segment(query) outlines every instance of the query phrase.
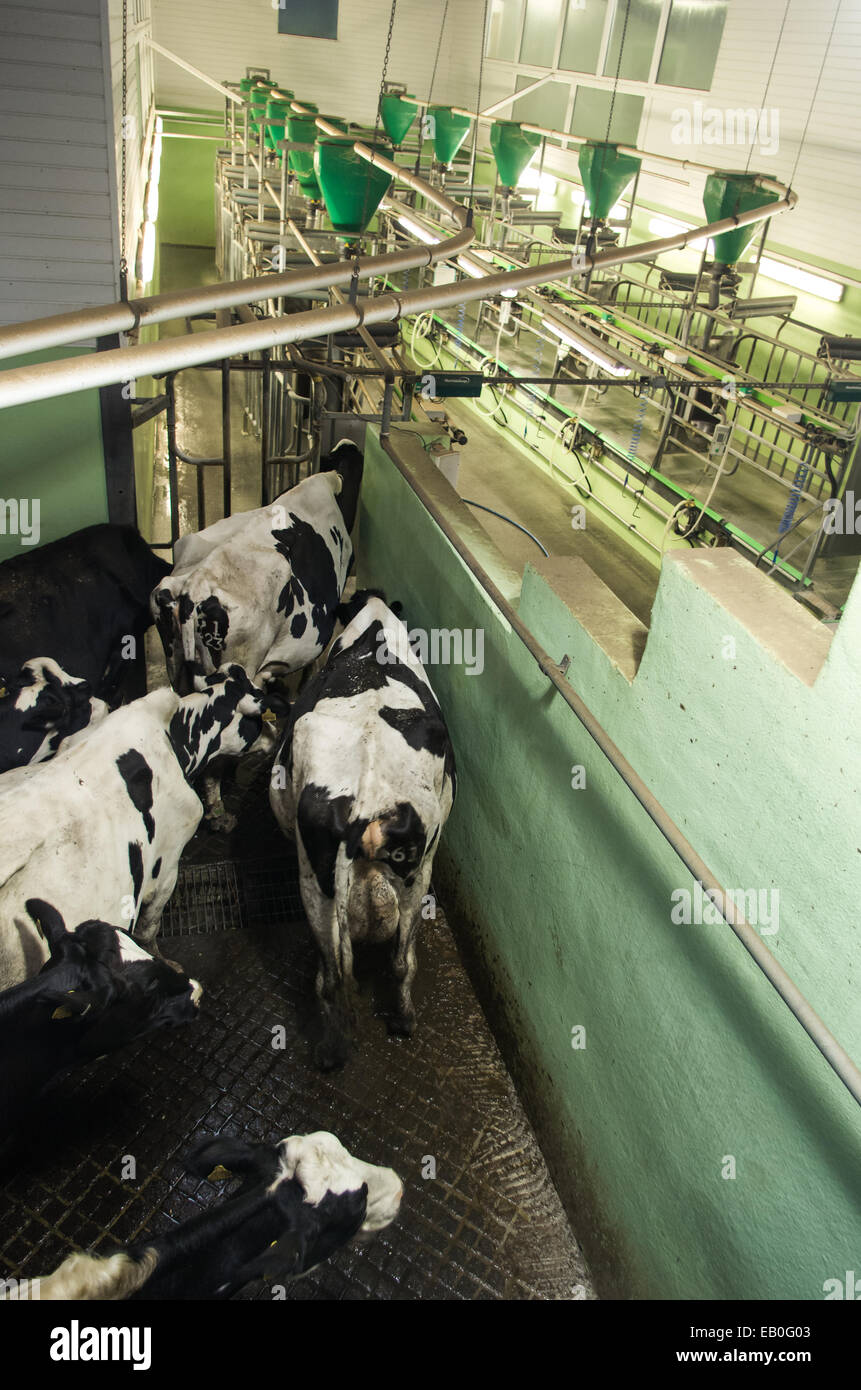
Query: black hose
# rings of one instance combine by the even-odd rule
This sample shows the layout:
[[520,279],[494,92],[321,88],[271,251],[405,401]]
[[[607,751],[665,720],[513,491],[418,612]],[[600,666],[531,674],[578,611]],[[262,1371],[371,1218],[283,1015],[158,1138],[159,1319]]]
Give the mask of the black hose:
[[462,498],[461,500],[467,505],[483,510],[489,513],[513,526],[522,532],[532,540],[542,551],[545,556],[549,558],[550,553],[537,538],[537,537],[526,528],[511,518],[487,506],[468,499]]

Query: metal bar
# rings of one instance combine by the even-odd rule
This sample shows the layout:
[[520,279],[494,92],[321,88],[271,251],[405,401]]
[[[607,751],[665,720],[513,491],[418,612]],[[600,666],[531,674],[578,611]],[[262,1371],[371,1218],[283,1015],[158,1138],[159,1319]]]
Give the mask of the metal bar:
[[[584,269],[577,255],[539,266],[395,295],[389,294],[363,301],[361,316],[349,305],[291,315],[277,321],[265,319],[254,325],[240,325],[206,334],[185,336],[99,354],[24,366],[0,373],[0,407],[53,397],[80,389],[210,361],[236,353],[252,351],[369,324],[390,321],[407,314],[469,301],[511,289],[523,289]],[[703,227],[684,230],[669,237],[631,247],[610,248],[586,258],[589,269],[653,257],[685,245],[694,237],[718,235],[739,225],[753,224],[794,205],[795,195],[789,194],[782,202],[768,204]],[[193,292],[199,312],[208,308],[272,295],[285,280],[295,285],[295,276],[321,277],[319,284],[347,283],[352,277],[356,262],[270,277],[261,297],[259,279],[252,294],[234,292],[225,298],[217,292]],[[365,272],[370,272],[374,261],[392,261],[389,257],[364,262]],[[379,155],[372,162],[397,169]],[[422,247],[423,253],[433,253],[433,247]],[[449,251],[455,238],[445,244]]]
[[861,1070],[822,1021],[768,947],[734,907],[729,917],[723,907],[728,898],[724,888],[603,728],[563,674],[560,665],[536,642],[535,638],[425,490],[400,461],[389,438],[381,438],[381,446],[475,578],[535,660],[542,673],[548,678],[696,881],[700,882],[724,919],[856,1101],[861,1106]]
[[148,399],[132,402],[133,406],[131,421],[133,430],[157,416],[166,409],[168,397],[162,394]]
[[222,416],[222,440],[223,462],[222,482],[223,494],[223,516],[231,516],[232,503],[231,496],[232,468],[231,424],[231,406],[230,393],[231,387],[229,359],[224,359],[221,364]]
[[558,70],[554,69],[524,88],[509,95],[483,110],[480,114],[480,119],[486,120],[503,107],[513,102],[517,99],[533,92],[542,86],[548,81],[554,79],[558,76]]
[[166,410],[166,425],[168,456],[168,479],[171,525],[171,545],[175,545],[180,533],[179,522],[178,473],[177,466],[176,433],[175,374],[171,373],[166,377],[165,384],[168,400]]
[[209,77],[200,70],[157,42],[147,35],[141,35],[142,41],[148,44],[150,48],[159,53],[203,82],[221,93],[227,98],[236,103],[243,104],[244,98],[223,84]]

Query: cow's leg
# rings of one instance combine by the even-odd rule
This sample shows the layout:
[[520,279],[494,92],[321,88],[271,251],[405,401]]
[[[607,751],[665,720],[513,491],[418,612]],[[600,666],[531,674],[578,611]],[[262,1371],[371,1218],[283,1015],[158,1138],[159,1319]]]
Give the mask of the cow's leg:
[[205,810],[205,818],[212,828],[220,832],[231,833],[238,824],[237,818],[226,810],[223,801],[223,791],[226,779],[228,763],[227,758],[214,758],[202,777],[202,798]]
[[415,1032],[416,1017],[411,995],[411,988],[416,969],[415,941],[421,917],[421,906],[430,881],[432,864],[427,864],[420,871],[413,886],[400,895],[399,923],[393,958],[393,969],[397,987],[395,1011],[389,1021],[389,1032],[410,1036]]
[[352,984],[352,956],[348,935],[344,950],[336,900],[323,893],[309,864],[301,840],[297,839],[300,863],[300,886],[303,903],[319,952],[316,989],[323,1029],[323,1035],[315,1050],[315,1061],[322,1070],[330,1070],[344,1065],[351,1054],[353,1043],[354,1017],[350,1000],[350,988]]
[[155,956],[180,973],[186,973],[182,965],[162,955],[157,938],[160,930],[163,911],[175,887],[177,876],[177,872],[160,883],[158,889],[142,902],[132,934],[136,940]]

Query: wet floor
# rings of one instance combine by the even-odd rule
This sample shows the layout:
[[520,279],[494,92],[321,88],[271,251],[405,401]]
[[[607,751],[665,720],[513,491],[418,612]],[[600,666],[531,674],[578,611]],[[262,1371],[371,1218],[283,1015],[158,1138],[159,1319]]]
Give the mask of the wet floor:
[[[397,1222],[370,1242],[343,1249],[323,1266],[285,1288],[287,1299],[578,1299],[594,1297],[581,1254],[513,1086],[473,992],[442,912],[423,926],[415,991],[418,1030],[410,1041],[388,1038],[384,1020],[388,975],[380,947],[356,953],[358,1053],[342,1072],[324,1075],[313,1067],[315,953],[299,900],[296,859],[274,824],[265,796],[265,768],[245,772],[227,802],[241,815],[233,836],[200,833],[189,847],[163,926],[162,950],[203,982],[206,991],[198,1021],[180,1030],[158,1034],[65,1080],[40,1106],[39,1128],[0,1163],[0,1275],[44,1276],[75,1248],[102,1251],[165,1229],[218,1202],[221,1188],[183,1173],[182,1157],[199,1139],[221,1133],[265,1142],[318,1129],[332,1130],[361,1159],[394,1167],[404,1180],[405,1198]],[[284,1296],[261,1280],[236,1297],[261,1300]]]

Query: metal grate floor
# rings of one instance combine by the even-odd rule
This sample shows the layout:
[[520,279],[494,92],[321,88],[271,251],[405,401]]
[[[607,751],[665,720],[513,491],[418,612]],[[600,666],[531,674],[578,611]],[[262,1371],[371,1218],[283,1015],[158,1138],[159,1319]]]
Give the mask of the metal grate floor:
[[[168,1227],[218,1200],[223,1189],[183,1173],[181,1158],[195,1141],[218,1132],[265,1140],[327,1128],[363,1159],[396,1167],[407,1193],[398,1220],[371,1242],[343,1249],[324,1265],[286,1288],[287,1299],[565,1299],[594,1297],[582,1258],[536,1143],[441,913],[423,926],[415,991],[419,1028],[411,1041],[390,1039],[379,1011],[387,1005],[388,951],[372,947],[356,953],[359,1052],[343,1072],[322,1076],[310,1060],[316,1024],[314,947],[300,908],[295,856],[260,803],[262,770],[235,791],[244,814],[233,837],[202,832],[192,843],[163,923],[162,950],[203,981],[206,990],[198,1022],[179,1031],[158,1034],[63,1081],[42,1108],[43,1125],[0,1161],[0,1274],[32,1277],[50,1272],[73,1248],[101,1250]],[[259,1282],[237,1297],[270,1300],[274,1290]],[[241,846],[257,850],[253,857],[214,857]],[[283,1049],[272,1046],[279,1024],[285,1029]]]

